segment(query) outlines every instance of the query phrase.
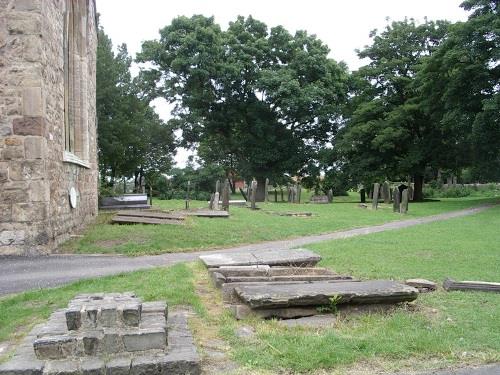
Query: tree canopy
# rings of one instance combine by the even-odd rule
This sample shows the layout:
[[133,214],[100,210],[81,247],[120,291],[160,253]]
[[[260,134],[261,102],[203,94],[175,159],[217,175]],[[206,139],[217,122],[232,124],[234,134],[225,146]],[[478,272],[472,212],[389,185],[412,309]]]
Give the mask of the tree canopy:
[[128,53],[125,45],[118,46],[118,54],[113,53],[112,42],[100,27],[97,54],[97,83],[96,94],[98,125],[98,145],[100,174],[104,182],[108,176],[112,185],[115,179],[122,176],[135,178],[137,185],[142,177],[148,178],[154,174],[167,171],[172,166],[172,157],[175,147],[172,129],[158,117],[147,99],[141,97],[138,89],[141,85],[131,77],[130,68],[132,60]]
[[285,173],[296,175],[335,134],[341,119],[342,105],[346,102],[348,76],[346,66],[328,58],[329,48],[314,36],[301,31],[292,35],[281,26],[269,29],[265,24],[251,17],[239,17],[224,31],[211,19],[203,16],[177,17],[160,32],[160,40],[146,41],[136,60],[146,63],[141,75],[149,98],[160,96],[175,104],[171,124],[182,131],[184,146],[198,146],[199,156],[206,161],[221,164],[228,170],[234,170],[244,177],[271,178],[281,176]]

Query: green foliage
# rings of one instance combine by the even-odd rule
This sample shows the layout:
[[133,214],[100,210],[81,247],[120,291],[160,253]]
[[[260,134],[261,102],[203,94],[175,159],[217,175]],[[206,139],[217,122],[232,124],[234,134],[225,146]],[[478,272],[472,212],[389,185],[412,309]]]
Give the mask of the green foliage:
[[114,183],[115,179],[122,176],[135,177],[137,185],[139,177],[144,177],[148,180],[153,180],[156,175],[169,169],[172,163],[172,155],[175,147],[172,129],[160,119],[146,99],[140,97],[138,90],[140,83],[137,79],[132,79],[129,71],[132,60],[128,53],[125,45],[119,46],[116,57],[112,49],[112,42],[101,27],[98,40],[96,71],[97,77],[96,98],[98,125],[98,139],[99,167],[102,180]]
[[252,18],[238,17],[225,32],[210,18],[198,15],[190,18],[178,17],[160,31],[160,40],[146,41],[137,59],[146,64],[142,72],[145,93],[151,98],[161,96],[176,106],[171,125],[183,130],[183,145],[188,146],[199,144],[198,155],[207,162],[216,162],[228,171],[234,171],[246,178],[278,178],[285,173],[296,174],[335,133],[341,118],[341,108],[347,97],[347,69],[328,57],[329,50],[319,39],[300,30],[294,36],[280,26],[269,29],[265,24]]
[[[370,60],[369,64],[360,68],[352,77],[352,91],[354,95],[347,113],[348,120],[338,137],[335,151],[339,159],[337,163],[351,176],[351,185],[362,183],[368,186],[375,181],[400,179],[405,180],[407,175],[422,176],[426,167],[439,161],[444,150],[442,142],[443,134],[430,120],[416,101],[418,94],[414,85],[423,57],[429,55],[437,48],[447,32],[448,23],[440,21],[434,22],[428,21],[418,26],[413,19],[391,23],[382,33],[372,32],[373,44],[358,52],[360,58],[366,58]],[[416,185],[415,196],[421,194]]]
[[460,185],[454,186],[447,188],[443,187],[439,188],[434,186],[429,186],[424,189],[424,196],[428,198],[456,198],[472,196],[475,197],[491,197],[500,196],[500,186],[496,184],[489,184],[480,186],[476,185],[468,186]]
[[463,9],[472,11],[467,22],[459,22],[451,26],[446,39],[442,44],[430,57],[425,59],[417,78],[419,85],[421,106],[437,127],[441,128],[446,136],[443,140],[446,145],[447,153],[441,157],[448,167],[458,170],[463,167],[470,167],[474,181],[484,182],[500,180],[500,66],[498,62],[500,58],[500,19],[498,1],[470,0],[462,3]]

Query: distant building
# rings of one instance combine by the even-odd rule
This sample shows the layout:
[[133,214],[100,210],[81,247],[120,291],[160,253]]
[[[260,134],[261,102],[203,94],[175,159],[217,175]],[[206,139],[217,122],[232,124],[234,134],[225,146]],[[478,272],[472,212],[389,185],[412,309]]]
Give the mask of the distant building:
[[0,0],[0,254],[29,254],[50,252],[74,230],[92,220],[97,214],[97,186],[98,180],[96,142],[96,114],[95,95],[97,31],[95,0]]

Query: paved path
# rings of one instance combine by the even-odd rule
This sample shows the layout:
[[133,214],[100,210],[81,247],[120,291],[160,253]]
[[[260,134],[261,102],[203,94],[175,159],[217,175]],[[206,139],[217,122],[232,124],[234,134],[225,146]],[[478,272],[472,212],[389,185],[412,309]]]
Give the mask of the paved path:
[[81,279],[90,278],[155,267],[196,260],[199,255],[227,251],[243,251],[261,249],[269,250],[293,248],[329,240],[339,239],[397,229],[458,217],[470,215],[488,209],[492,205],[485,205],[474,208],[455,211],[426,217],[397,221],[379,225],[335,232],[326,234],[301,237],[295,239],[265,242],[257,244],[200,252],[161,254],[163,255],[134,257],[94,255],[59,255],[28,257],[0,257],[0,295],[8,294],[38,288],[53,287]]

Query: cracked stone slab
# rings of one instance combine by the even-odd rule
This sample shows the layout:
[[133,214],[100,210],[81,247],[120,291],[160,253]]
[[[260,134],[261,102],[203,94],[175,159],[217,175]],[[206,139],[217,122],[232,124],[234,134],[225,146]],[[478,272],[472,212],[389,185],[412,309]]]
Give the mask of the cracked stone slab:
[[290,284],[273,284],[261,285],[257,284],[249,285],[242,284],[235,287],[235,292],[241,300],[253,308],[274,308],[300,306],[315,306],[328,305],[332,303],[331,298],[337,298],[336,304],[360,304],[383,303],[395,303],[415,300],[418,296],[418,290],[412,287],[389,280],[371,280],[373,281],[345,282],[334,283],[321,281]]
[[319,255],[307,249],[283,249],[274,251],[256,250],[246,252],[232,253],[226,252],[200,256],[200,258],[207,267],[212,268],[226,266],[246,266],[259,265],[282,266],[296,266],[300,267],[316,265],[321,259]]

